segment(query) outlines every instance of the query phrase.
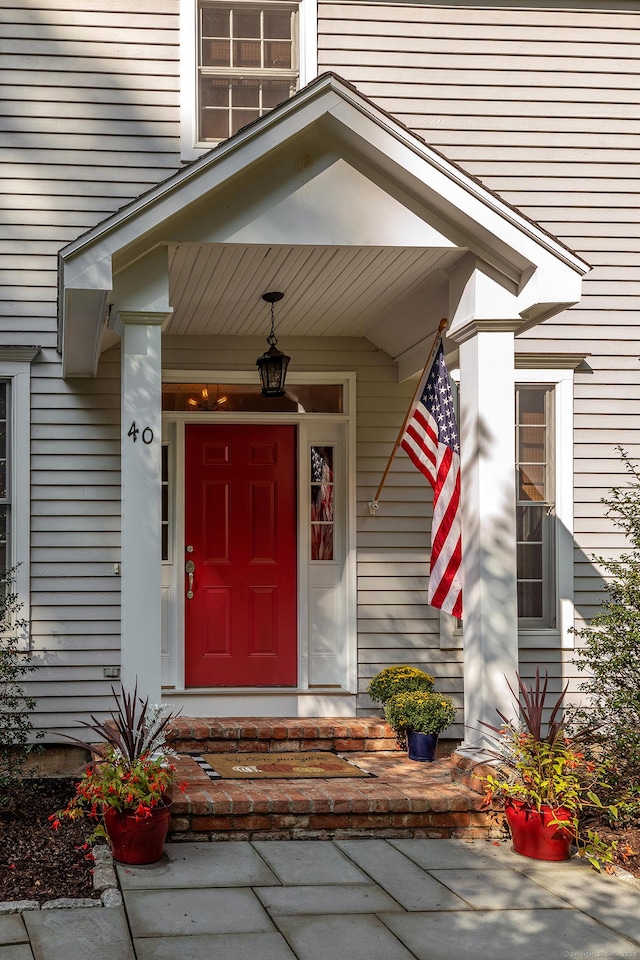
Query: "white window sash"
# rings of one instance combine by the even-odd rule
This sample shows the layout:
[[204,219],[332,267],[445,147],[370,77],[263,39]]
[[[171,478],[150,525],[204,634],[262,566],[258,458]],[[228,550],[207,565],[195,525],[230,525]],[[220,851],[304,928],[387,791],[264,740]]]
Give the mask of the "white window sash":
[[[30,363],[37,352],[37,348],[0,348],[0,379],[9,383],[9,395],[8,444],[7,448],[8,468],[7,478],[10,492],[8,537],[9,545],[8,565],[16,567],[11,591],[16,593],[20,607],[19,618],[30,622],[30,378]],[[19,638],[22,649],[29,649],[29,631]]]
[[552,425],[555,499],[555,520],[554,529],[555,541],[552,546],[555,554],[555,595],[556,614],[554,627],[521,625],[519,629],[519,644],[521,648],[535,648],[551,646],[573,649],[574,637],[570,631],[574,624],[574,588],[573,565],[574,541],[573,480],[573,391],[574,369],[521,369],[516,369],[516,382],[523,385],[548,384],[554,389],[554,421]]
[[[196,159],[212,148],[213,143],[198,143],[197,137],[199,125],[198,114],[198,0],[180,0],[180,131],[181,159],[186,162]],[[318,65],[317,20],[317,0],[299,0],[298,28],[299,34],[297,46],[299,54],[299,88],[303,87],[317,75]]]

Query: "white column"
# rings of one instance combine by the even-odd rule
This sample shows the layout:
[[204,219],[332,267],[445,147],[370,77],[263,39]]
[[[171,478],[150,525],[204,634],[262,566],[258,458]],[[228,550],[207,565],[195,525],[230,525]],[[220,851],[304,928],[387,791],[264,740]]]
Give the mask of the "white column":
[[463,598],[465,747],[486,748],[491,731],[485,731],[480,721],[499,725],[496,707],[508,716],[514,715],[514,702],[507,685],[507,678],[513,687],[518,666],[518,641],[516,563],[514,347],[515,321],[474,320],[453,335],[460,345],[460,410]]
[[161,438],[161,326],[168,317],[165,313],[121,311],[119,315],[122,342],[122,382],[121,461],[122,519],[121,612],[122,623],[121,676],[123,687],[131,693],[137,683],[139,695],[153,703],[160,703],[161,681]]

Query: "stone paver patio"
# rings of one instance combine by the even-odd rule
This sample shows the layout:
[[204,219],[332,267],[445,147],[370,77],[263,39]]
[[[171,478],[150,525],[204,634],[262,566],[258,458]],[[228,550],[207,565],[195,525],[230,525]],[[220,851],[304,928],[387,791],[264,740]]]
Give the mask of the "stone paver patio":
[[640,883],[596,874],[582,860],[553,865],[515,856],[509,844],[481,840],[347,839],[338,841],[271,841],[169,844],[162,862],[149,867],[117,866],[124,897],[124,908],[93,910],[52,910],[0,917],[0,960],[86,960],[87,955],[112,960],[281,960],[520,960],[600,958],[608,960],[640,960]]

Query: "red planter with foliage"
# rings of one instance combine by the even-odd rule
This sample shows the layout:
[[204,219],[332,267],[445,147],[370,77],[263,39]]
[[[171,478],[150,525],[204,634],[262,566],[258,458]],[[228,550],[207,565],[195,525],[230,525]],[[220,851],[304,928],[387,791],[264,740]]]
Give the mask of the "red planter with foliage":
[[526,857],[549,861],[564,861],[569,859],[573,835],[571,830],[550,822],[556,820],[571,820],[570,812],[564,808],[554,808],[542,803],[540,811],[518,799],[510,798],[505,803],[505,813],[511,832],[514,851]]
[[150,809],[148,816],[138,815],[130,811],[118,811],[110,807],[106,809],[104,814],[105,828],[109,838],[114,859],[125,864],[140,865],[155,863],[161,859],[170,821],[172,801],[167,797],[161,805]]

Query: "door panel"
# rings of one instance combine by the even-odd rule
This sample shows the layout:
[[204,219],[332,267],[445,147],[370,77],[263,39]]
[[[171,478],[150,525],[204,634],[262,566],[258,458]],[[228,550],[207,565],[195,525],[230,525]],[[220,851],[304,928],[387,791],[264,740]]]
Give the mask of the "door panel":
[[184,557],[195,562],[193,597],[185,599],[185,669],[187,686],[294,686],[297,682],[297,546],[295,464],[295,426],[187,424],[185,442],[185,544],[194,548]]

